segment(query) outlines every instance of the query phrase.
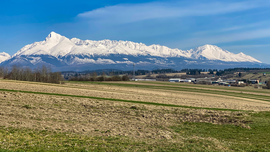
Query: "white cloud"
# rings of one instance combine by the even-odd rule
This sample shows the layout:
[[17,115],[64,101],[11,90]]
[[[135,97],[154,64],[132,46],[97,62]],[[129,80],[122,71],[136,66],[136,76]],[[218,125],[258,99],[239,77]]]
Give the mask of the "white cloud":
[[186,48],[191,48],[195,46],[198,46],[206,44],[213,44],[235,42],[239,41],[256,39],[261,38],[270,38],[270,28],[265,28],[263,29],[258,29],[241,32],[230,33],[226,34],[214,35],[208,36],[206,33],[205,35],[201,34],[196,36],[196,35],[192,38],[180,41],[176,41],[171,44],[172,45],[178,45],[175,47]]
[[129,23],[146,20],[154,19],[173,18],[177,17],[196,16],[202,16],[223,14],[235,12],[243,11],[255,8],[269,6],[270,2],[259,0],[254,1],[250,1],[236,2],[211,2],[205,3],[195,2],[191,2],[187,5],[183,3],[170,1],[161,3],[162,2],[156,2],[136,4],[122,4],[111,6],[101,8],[79,14],[77,17],[81,19],[91,20],[91,22],[106,23],[114,24]]
[[226,48],[234,49],[238,48],[236,49],[250,48],[255,48],[266,47],[270,47],[270,44],[253,44],[255,45],[252,44],[250,45],[234,45],[226,46]]
[[270,37],[270,28],[266,28],[264,29],[260,29],[249,31],[241,32],[230,34],[223,35],[219,36],[215,36],[207,38],[207,40],[215,43],[226,42],[230,42],[244,40],[248,40],[252,39],[263,38]]

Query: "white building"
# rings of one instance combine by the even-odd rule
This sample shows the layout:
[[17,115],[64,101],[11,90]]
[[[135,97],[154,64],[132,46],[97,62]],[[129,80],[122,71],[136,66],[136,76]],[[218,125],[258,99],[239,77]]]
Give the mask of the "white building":
[[171,78],[170,80],[169,78],[169,82],[189,82],[187,83],[192,82],[191,80],[187,79],[175,78]]

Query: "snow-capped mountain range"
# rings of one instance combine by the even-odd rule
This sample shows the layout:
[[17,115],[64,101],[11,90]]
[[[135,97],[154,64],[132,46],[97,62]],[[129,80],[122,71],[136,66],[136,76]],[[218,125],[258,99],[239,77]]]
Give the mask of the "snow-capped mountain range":
[[2,65],[13,65],[15,64],[29,66],[33,67],[43,65],[41,64],[49,65],[56,69],[69,70],[76,70],[112,68],[121,69],[131,68],[133,64],[146,69],[161,68],[173,68],[177,69],[186,68],[194,68],[203,66],[218,66],[216,65],[233,67],[233,65],[238,66],[242,64],[257,65],[261,63],[260,61],[243,53],[235,54],[213,45],[206,45],[193,49],[188,50],[172,49],[165,46],[153,45],[148,46],[142,43],[137,43],[129,41],[121,41],[103,40],[99,41],[83,40],[76,38],[69,39],[54,32],[51,32],[44,41],[37,42],[25,46],[11,57],[6,53],[0,53],[0,61]]

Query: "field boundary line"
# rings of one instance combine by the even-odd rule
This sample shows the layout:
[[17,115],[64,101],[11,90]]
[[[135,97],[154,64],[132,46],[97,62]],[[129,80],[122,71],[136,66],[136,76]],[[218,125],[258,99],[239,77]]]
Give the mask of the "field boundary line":
[[161,103],[149,102],[140,101],[130,100],[119,99],[107,98],[100,97],[86,96],[78,95],[60,94],[55,93],[37,92],[30,91],[16,90],[4,89],[0,89],[0,91],[5,92],[12,92],[27,93],[32,94],[49,95],[57,96],[70,97],[84,98],[93,99],[101,100],[114,101],[120,102],[133,103],[139,104],[152,105],[158,106],[171,107],[185,108],[194,109],[202,109],[209,110],[226,111],[248,111],[246,110],[228,109],[220,108],[214,108],[200,107],[186,106],[182,105],[168,104]]
[[144,88],[159,89],[164,89],[177,91],[192,92],[205,94],[211,94],[215,95],[216,94],[228,96],[239,97],[245,99],[252,99],[257,100],[270,102],[270,96],[259,95],[242,93],[225,91],[214,90],[210,90],[195,88],[176,87],[170,86],[153,86],[149,85],[133,84],[116,83],[100,82],[88,82],[90,83],[104,85],[112,85],[126,87],[139,87]]

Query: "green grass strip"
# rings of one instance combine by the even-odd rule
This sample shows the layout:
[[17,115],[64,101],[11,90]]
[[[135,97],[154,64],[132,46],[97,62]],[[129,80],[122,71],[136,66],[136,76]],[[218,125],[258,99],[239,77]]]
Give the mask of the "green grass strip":
[[223,90],[234,91],[255,93],[266,93],[270,94],[270,90],[252,90],[244,89],[240,87],[230,87],[220,86],[216,86],[200,84],[189,84],[181,83],[161,82],[155,81],[151,82],[151,81],[149,82],[145,81],[141,81],[138,83],[151,84],[155,84],[171,86],[181,86],[196,88],[200,88],[207,89],[205,88],[214,89]]
[[199,107],[185,106],[181,105],[167,104],[151,102],[138,101],[132,100],[117,99],[109,98],[98,97],[88,96],[75,95],[63,94],[52,93],[40,92],[25,91],[19,90],[18,90],[0,89],[0,91],[11,92],[28,93],[33,94],[50,95],[59,96],[70,97],[85,98],[101,100],[115,101],[119,102],[134,103],[138,104],[153,105],[157,106],[174,107],[186,108],[193,109],[202,109],[209,110],[226,111],[246,111],[244,110],[229,109],[217,108],[213,108]]
[[204,93],[216,95],[224,95],[230,97],[238,97],[248,99],[252,99],[264,101],[270,102],[270,96],[263,95],[259,95],[243,93],[234,92],[217,90],[209,90],[197,88],[190,88],[179,86],[176,87],[172,86],[154,86],[150,85],[134,84],[113,83],[106,82],[88,82],[88,83],[104,85],[110,85],[128,87],[147,88],[156,89],[160,89],[165,90],[163,89],[177,91],[191,92],[200,93]]

